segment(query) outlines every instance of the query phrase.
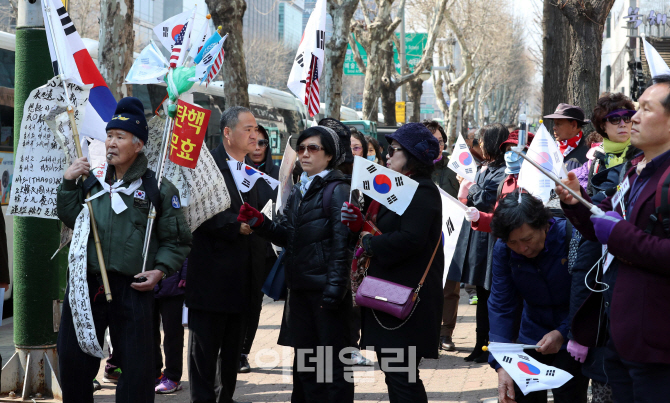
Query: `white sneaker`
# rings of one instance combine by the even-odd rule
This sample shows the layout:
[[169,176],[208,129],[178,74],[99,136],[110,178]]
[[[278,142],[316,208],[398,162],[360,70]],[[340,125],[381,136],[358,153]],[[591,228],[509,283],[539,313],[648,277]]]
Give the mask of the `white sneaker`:
[[361,366],[372,366],[374,365],[372,361],[363,356],[359,350],[356,350],[351,353],[351,358],[354,364],[354,365]]

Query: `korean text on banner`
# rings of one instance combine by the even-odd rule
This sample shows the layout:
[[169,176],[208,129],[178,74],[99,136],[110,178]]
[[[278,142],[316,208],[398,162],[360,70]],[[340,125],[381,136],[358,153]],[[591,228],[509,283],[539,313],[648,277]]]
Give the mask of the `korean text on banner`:
[[198,159],[204,140],[211,112],[211,111],[179,99],[177,106],[177,114],[174,120],[174,127],[171,139],[171,147],[169,156],[170,160],[176,164],[192,169],[196,167]]
[[[528,157],[547,170],[560,177],[561,173],[564,169],[563,161],[563,157],[553,137],[549,133],[543,124],[538,130],[527,152]],[[552,190],[555,188],[555,183],[530,163],[523,163],[520,170],[518,180],[518,186],[522,187],[534,196],[538,197],[546,204],[550,199]]]
[[[442,201],[442,221],[443,245],[445,260],[445,268],[449,267],[454,254],[461,229],[464,222],[465,214],[464,205],[456,199],[452,197],[442,189],[438,187]],[[449,270],[445,269],[443,275],[443,285],[445,284]]]
[[449,168],[465,179],[471,182],[475,182],[475,176],[477,171],[477,167],[474,159],[469,149],[462,136],[460,134],[454,146],[454,148],[448,164]]
[[352,176],[351,189],[359,189],[365,194],[396,213],[402,215],[411,202],[414,195],[418,187],[418,183],[406,176],[385,167],[381,166],[361,157],[355,156]]
[[[65,108],[65,96],[60,77],[54,77],[47,84],[32,91],[25,103],[20,129],[20,137],[15,157],[15,170],[7,214],[12,215],[57,219],[56,202],[57,189],[63,178],[63,173],[67,166],[67,157],[61,145],[47,123],[49,111],[58,107]],[[89,86],[81,87],[69,82],[68,89],[71,97],[74,101],[76,123],[80,124],[83,119],[89,95]]]
[[494,358],[511,377],[525,395],[531,392],[559,388],[569,381],[573,376],[567,372],[558,368],[542,364],[525,353],[521,344],[491,342],[488,347],[488,351],[492,354]]

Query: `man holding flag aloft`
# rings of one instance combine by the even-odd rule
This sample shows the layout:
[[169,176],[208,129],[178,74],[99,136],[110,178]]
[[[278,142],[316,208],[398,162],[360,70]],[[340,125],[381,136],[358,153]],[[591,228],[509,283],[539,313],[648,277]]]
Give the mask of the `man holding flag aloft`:
[[[180,268],[190,249],[191,233],[182,213],[178,190],[165,178],[159,191],[153,172],[147,168],[148,162],[142,150],[148,139],[148,130],[142,103],[136,98],[128,97],[119,101],[115,113],[107,126],[106,154],[107,162],[91,170],[86,157],[78,158],[66,171],[57,196],[58,218],[74,231],[71,248],[67,297],[64,302],[58,341],[60,377],[64,402],[93,402],[93,379],[99,369],[105,328],[109,327],[115,356],[123,371],[117,386],[117,402],[154,402],[152,317],[155,285],[163,278]],[[93,234],[89,234],[89,211],[84,202],[89,192],[100,238],[113,299],[109,304],[105,299]],[[143,242],[151,202],[157,205],[157,222],[150,245],[146,271],[142,272]],[[79,177],[89,174],[87,181]]]

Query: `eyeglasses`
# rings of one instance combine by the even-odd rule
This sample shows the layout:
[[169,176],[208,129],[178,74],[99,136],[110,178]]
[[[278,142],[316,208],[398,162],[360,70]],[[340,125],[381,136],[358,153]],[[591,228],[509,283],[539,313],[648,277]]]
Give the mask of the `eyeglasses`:
[[398,147],[394,147],[389,145],[387,150],[389,157],[393,157],[393,156],[396,151],[400,151],[403,150],[402,148]]
[[357,152],[362,151],[362,147],[360,146],[353,146],[355,147],[351,147],[352,151],[353,151]]
[[323,149],[323,147],[315,144],[303,145],[302,144],[298,146],[298,153],[303,154],[307,148],[308,151],[309,149],[309,153],[312,154],[316,153]]
[[440,147],[444,146],[445,145],[444,141],[440,140],[439,139],[438,143]]
[[631,122],[631,117],[629,116],[612,116],[606,119],[608,122],[614,125],[619,125],[622,119],[626,124]]
[[259,148],[265,148],[269,146],[269,140],[264,139],[262,140],[258,140],[257,144]]

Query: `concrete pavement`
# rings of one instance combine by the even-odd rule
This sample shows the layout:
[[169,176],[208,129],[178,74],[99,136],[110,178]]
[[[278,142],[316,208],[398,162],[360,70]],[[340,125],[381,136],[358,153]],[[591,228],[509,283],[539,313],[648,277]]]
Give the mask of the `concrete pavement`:
[[[420,377],[424,383],[431,402],[480,402],[496,397],[497,377],[494,371],[486,364],[472,364],[463,360],[471,351],[475,343],[475,306],[468,305],[467,295],[462,291],[459,309],[458,322],[453,336],[458,350],[454,352],[442,352],[439,360],[423,360],[420,365]],[[236,392],[234,399],[240,402],[289,402],[292,388],[291,377],[292,351],[276,344],[280,326],[284,302],[273,302],[267,298],[264,302],[259,329],[250,356],[252,373],[239,375]],[[355,402],[365,403],[383,402],[388,400],[383,374],[377,365],[373,368],[357,368],[355,372],[356,388]],[[189,402],[187,363],[187,345],[184,349],[185,368],[182,383],[185,389],[170,395],[157,395],[156,403]],[[95,403],[114,402],[114,385],[102,383],[103,389],[95,394]],[[365,355],[374,361],[374,354],[366,351]],[[97,378],[102,381],[103,364]]]

